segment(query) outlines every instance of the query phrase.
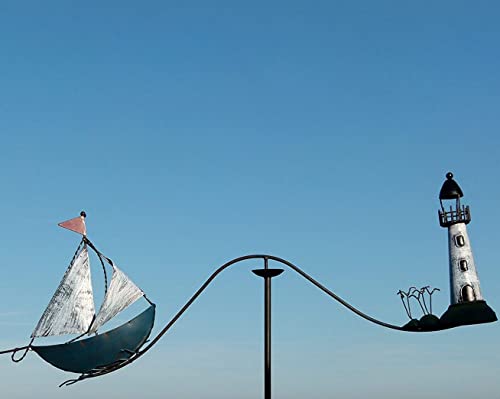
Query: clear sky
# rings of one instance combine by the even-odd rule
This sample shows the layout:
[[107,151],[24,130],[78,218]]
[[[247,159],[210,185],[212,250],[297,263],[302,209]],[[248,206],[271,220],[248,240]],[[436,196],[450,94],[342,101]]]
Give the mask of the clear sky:
[[[155,333],[163,326],[216,267],[235,257],[251,253],[270,253],[292,261],[369,314],[398,325],[408,321],[396,293],[398,289],[429,284],[443,290],[435,296],[434,308],[439,315],[449,306],[447,235],[437,222],[438,193],[447,171],[453,171],[471,208],[473,220],[469,228],[485,300],[500,312],[500,281],[498,231],[500,152],[500,7],[497,1],[357,1],[280,2],[190,1],[25,2],[4,0],[0,5],[0,221],[0,347],[25,344],[58,283],[79,240],[77,235],[58,228],[56,224],[86,209],[89,237],[159,305]],[[343,309],[288,270],[273,283],[273,386],[275,398],[412,398],[497,397],[500,393],[499,324],[469,327],[432,334],[406,334],[372,325]],[[1,398],[87,398],[97,394],[109,398],[242,399],[262,397],[262,282],[249,271],[263,265],[250,261],[222,274],[155,348],[136,363],[112,375],[59,390],[56,385],[68,377],[33,354],[16,366],[6,357],[0,358]]]

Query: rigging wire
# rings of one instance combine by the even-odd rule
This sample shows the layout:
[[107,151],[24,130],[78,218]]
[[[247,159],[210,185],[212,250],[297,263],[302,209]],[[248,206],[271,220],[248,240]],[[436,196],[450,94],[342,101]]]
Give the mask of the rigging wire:
[[107,293],[108,287],[108,281],[107,274],[103,258],[114,268],[114,266],[113,262],[99,251],[97,249],[91,241],[85,236],[83,236],[82,241],[86,243],[97,255],[101,264],[104,275],[104,295],[108,294]]
[[[104,263],[103,258],[114,268],[113,262],[99,251],[96,248],[90,240],[84,235],[82,239],[78,245],[76,250],[70,262],[69,267],[73,266],[74,263],[83,247],[88,246],[95,251],[100,261],[103,270],[104,276],[104,280],[105,296],[107,293],[108,286],[107,279],[107,274]],[[28,345],[20,347],[13,348],[8,350],[0,351],[0,355],[10,353],[12,353],[11,358],[12,361],[17,363],[23,360],[31,349],[33,343],[35,338],[33,335]],[[89,327],[86,332],[67,342],[70,343],[78,339],[87,334],[91,327],[96,317],[95,313]],[[21,351],[21,349],[25,351],[20,358],[16,358],[15,356],[17,352]]]
[[[35,339],[34,332],[28,345],[20,347],[13,348],[8,350],[0,351],[0,355],[4,354],[11,353],[11,360],[16,363],[21,362],[25,358],[27,354],[31,349],[33,343]],[[74,263],[82,248],[85,243],[85,235],[80,242],[70,262],[69,267],[73,266]],[[15,358],[16,353],[22,350],[26,350],[20,358]]]

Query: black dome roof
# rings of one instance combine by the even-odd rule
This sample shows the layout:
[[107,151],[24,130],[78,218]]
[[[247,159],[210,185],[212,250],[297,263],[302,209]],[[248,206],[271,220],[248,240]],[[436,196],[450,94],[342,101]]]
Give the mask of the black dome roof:
[[440,200],[445,199],[455,199],[463,197],[463,192],[459,186],[453,178],[453,174],[449,171],[446,175],[447,180],[443,184],[440,191],[439,196]]

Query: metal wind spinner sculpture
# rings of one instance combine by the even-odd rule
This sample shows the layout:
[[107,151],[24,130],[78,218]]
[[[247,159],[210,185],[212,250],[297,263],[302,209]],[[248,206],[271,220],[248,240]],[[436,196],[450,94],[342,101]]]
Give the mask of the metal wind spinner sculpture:
[[[12,353],[11,357],[14,362],[22,361],[29,351],[33,351],[50,364],[62,370],[81,374],[81,379],[94,375],[127,360],[141,348],[150,335],[154,323],[155,306],[137,286],[107,257],[97,250],[93,243],[86,236],[85,211],[78,217],[61,223],[58,225],[82,235],[82,239],[69,266],[52,298],[31,335],[31,342],[26,346],[6,351],[0,353]],[[103,268],[105,293],[103,301],[98,312],[95,312],[89,257],[89,249],[95,252]],[[144,298],[148,304],[148,308],[127,323],[104,333],[98,333],[98,329],[140,298]],[[34,345],[34,340],[39,337],[60,336],[61,335],[78,334],[78,336],[62,344],[50,345]],[[112,276],[108,287],[107,280],[106,265],[112,269]],[[22,357],[16,358],[16,352],[23,351]],[[80,339],[86,335],[93,335],[88,338]],[[71,379],[69,383],[76,381]]]
[[[496,314],[487,304],[483,298],[466,228],[471,219],[469,207],[459,204],[463,193],[449,172],[439,194],[441,209],[438,214],[441,227],[448,228],[448,236],[451,304],[440,317],[433,314],[432,296],[437,290],[427,286],[420,288],[412,287],[407,291],[397,291],[410,321],[402,326],[384,322],[366,314],[337,295],[294,264],[277,256],[261,254],[248,255],[233,259],[216,269],[156,336],[146,344],[154,323],[155,305],[147,299],[143,292],[122,273],[111,260],[98,251],[86,236],[85,223],[85,213],[60,225],[82,235],[82,240],[72,261],[52,299],[32,334],[32,341],[26,346],[0,352],[0,354],[11,353],[14,361],[21,361],[31,349],[49,363],[63,370],[81,374],[77,377],[60,385],[68,385],[89,378],[99,377],[127,366],[149,351],[181,317],[217,276],[230,267],[251,260],[262,260],[265,268],[253,270],[254,275],[264,278],[264,399],[271,399],[271,280],[285,270],[269,268],[269,261],[278,263],[296,273],[337,302],[360,317],[379,326],[399,331],[414,332],[426,332],[444,330],[460,326],[493,322],[497,320]],[[95,313],[90,276],[88,253],[89,248],[96,253],[105,271],[105,265],[112,267],[113,275],[108,288],[105,275],[105,284],[107,291],[99,312]],[[108,332],[82,339],[85,334],[96,334],[98,328],[141,297],[149,303],[148,308],[129,322]],[[43,346],[33,345],[33,340],[37,337],[64,334],[80,334],[64,344]],[[419,320],[413,316],[411,304],[416,302],[423,314]],[[452,200],[449,210],[445,209],[443,202]],[[18,351],[24,351],[20,358],[14,357]]]

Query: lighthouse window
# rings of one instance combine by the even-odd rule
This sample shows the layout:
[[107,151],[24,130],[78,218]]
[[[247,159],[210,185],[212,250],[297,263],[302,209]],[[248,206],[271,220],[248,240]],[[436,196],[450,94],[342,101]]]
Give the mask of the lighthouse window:
[[468,264],[466,259],[461,259],[459,262],[459,266],[461,271],[467,271],[468,269]]
[[463,235],[459,235],[455,236],[455,241],[457,246],[462,247],[465,245],[465,239]]

